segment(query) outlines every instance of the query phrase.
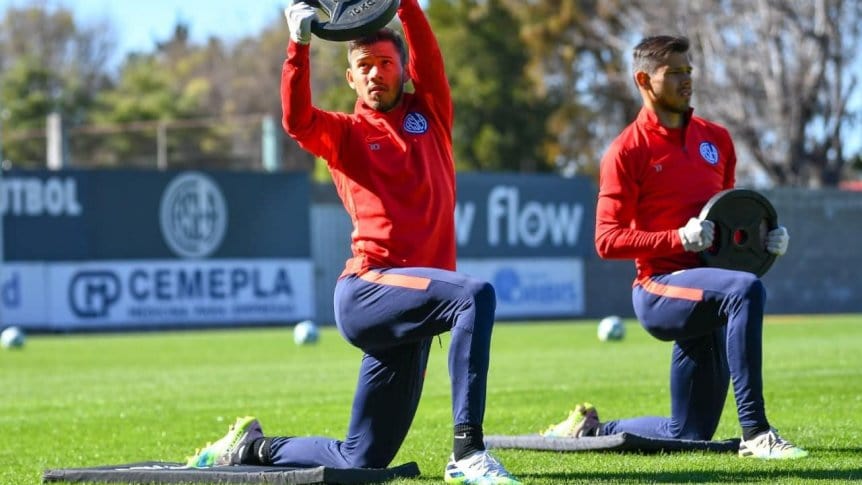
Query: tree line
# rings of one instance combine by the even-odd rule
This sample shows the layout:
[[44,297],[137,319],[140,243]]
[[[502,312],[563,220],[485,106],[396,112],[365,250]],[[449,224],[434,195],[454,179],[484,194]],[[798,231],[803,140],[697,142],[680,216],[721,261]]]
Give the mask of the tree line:
[[[442,47],[456,111],[454,151],[459,170],[512,171],[595,175],[604,148],[637,113],[641,103],[631,80],[630,51],[642,36],[660,33],[687,35],[692,41],[695,111],[728,127],[737,144],[741,182],[751,185],[834,186],[862,163],[858,139],[862,103],[851,103],[860,93],[862,2],[853,0],[428,0],[426,10]],[[183,136],[170,137],[169,148],[186,166],[250,168],[239,154],[260,143],[258,137],[230,121],[254,115],[281,116],[279,96],[280,70],[289,33],[279,10],[259,34],[228,42],[215,36],[202,43],[191,42],[189,26],[178,22],[170,37],[154,43],[150,51],[128,53],[117,68],[109,66],[117,33],[108,18],[85,25],[68,9],[35,0],[27,5],[9,7],[3,14],[0,32],[0,111],[3,157],[15,167],[44,166],[44,145],[31,142],[44,136],[46,115],[58,112],[63,118],[71,144],[94,166],[152,165],[151,129],[155,122],[184,127]],[[327,109],[351,111],[356,97],[344,82],[345,45],[315,39],[312,43],[312,87],[316,104]],[[280,139],[285,169],[311,169],[316,162],[286,137]]]

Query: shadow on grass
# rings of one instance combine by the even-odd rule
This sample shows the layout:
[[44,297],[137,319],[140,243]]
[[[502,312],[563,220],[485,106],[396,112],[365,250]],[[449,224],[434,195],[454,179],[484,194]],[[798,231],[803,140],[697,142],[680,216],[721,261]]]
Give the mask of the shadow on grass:
[[780,479],[820,480],[857,480],[862,479],[862,468],[854,468],[846,470],[780,470],[758,471],[741,471],[727,472],[717,471],[643,472],[615,473],[611,472],[599,473],[582,472],[572,473],[526,474],[517,475],[519,479],[526,483],[530,483],[531,479],[549,481],[556,483],[564,483],[571,481],[597,483],[641,482],[654,483],[668,482],[679,483],[738,482],[746,483],[759,482],[773,482]]
[[805,449],[809,451],[811,454],[816,456],[818,452],[825,452],[848,453],[858,453],[862,454],[862,446],[852,447],[854,446],[844,447],[838,447],[827,446],[823,447],[806,447]]

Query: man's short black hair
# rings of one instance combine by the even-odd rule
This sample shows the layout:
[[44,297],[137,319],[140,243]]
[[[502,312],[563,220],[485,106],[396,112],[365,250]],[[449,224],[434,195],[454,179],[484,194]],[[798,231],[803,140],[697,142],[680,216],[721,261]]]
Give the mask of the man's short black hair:
[[638,43],[633,52],[633,72],[643,71],[651,74],[655,72],[657,68],[664,64],[670,55],[678,53],[684,53],[688,52],[690,45],[689,39],[683,36],[657,35],[644,38]]
[[398,49],[402,64],[402,66],[406,66],[408,61],[408,57],[406,44],[402,36],[396,31],[387,27],[377,31],[373,34],[349,41],[347,46],[348,60],[350,59],[350,54],[358,48],[374,44],[383,41],[388,41],[393,43]]

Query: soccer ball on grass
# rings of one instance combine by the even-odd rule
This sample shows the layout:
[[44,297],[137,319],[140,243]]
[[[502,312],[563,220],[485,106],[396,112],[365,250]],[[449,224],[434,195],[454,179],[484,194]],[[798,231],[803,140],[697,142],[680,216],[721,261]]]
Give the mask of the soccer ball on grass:
[[619,316],[611,315],[602,319],[599,324],[597,330],[597,336],[600,341],[618,341],[623,339],[625,335],[625,326],[623,321]]
[[294,341],[296,345],[308,345],[317,343],[320,337],[317,325],[312,320],[306,320],[298,323],[294,328],[293,333]]
[[5,349],[14,349],[23,347],[26,339],[24,332],[18,327],[12,326],[3,330],[0,334],[0,346]]

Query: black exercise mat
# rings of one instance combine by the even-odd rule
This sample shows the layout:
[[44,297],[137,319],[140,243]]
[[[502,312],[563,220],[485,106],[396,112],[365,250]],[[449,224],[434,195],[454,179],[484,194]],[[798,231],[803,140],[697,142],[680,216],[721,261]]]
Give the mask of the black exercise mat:
[[688,451],[735,452],[739,449],[739,439],[732,439],[721,441],[707,441],[672,439],[662,439],[650,438],[628,433],[621,433],[607,436],[572,438],[548,437],[537,435],[516,435],[512,436],[494,435],[484,437],[486,448],[498,448],[561,451],[631,451],[651,453],[658,452]]
[[265,466],[223,466],[208,468],[190,468],[180,463],[160,462],[143,462],[131,464],[83,468],[45,470],[42,478],[42,482],[73,482],[161,484],[182,483],[262,483],[280,485],[307,484],[357,484],[378,483],[402,477],[415,477],[421,475],[418,466],[414,461],[391,468],[381,469],[344,469],[324,467],[300,468]]

